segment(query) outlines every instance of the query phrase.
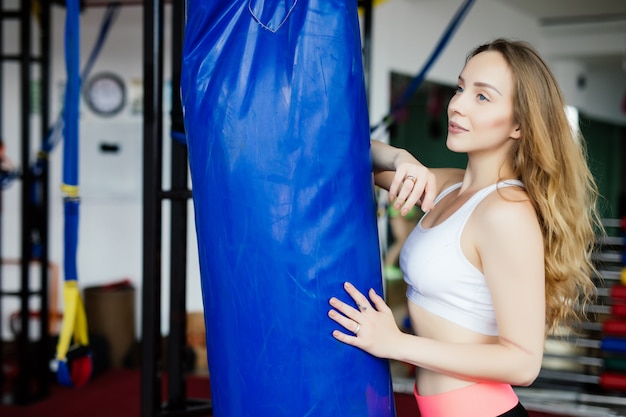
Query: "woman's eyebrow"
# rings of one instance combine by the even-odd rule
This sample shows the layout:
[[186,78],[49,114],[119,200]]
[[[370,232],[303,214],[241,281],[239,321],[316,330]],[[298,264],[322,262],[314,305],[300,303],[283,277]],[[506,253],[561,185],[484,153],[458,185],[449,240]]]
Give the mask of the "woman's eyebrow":
[[[488,83],[482,82],[474,82],[473,86],[474,85],[475,86],[492,89],[493,90],[497,93],[502,96],[502,93],[494,86]],[[463,77],[459,76],[459,80],[463,82],[465,82],[464,81]]]
[[494,86],[490,84],[482,82],[475,82],[474,85],[477,86],[491,89],[495,91],[497,93],[502,96],[502,93]]

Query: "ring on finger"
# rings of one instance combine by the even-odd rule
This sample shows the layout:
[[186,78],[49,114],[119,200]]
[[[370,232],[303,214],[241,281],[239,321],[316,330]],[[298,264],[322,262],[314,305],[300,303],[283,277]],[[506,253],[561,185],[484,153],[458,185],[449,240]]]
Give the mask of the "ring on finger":
[[357,326],[353,333],[356,335],[357,335],[361,327],[360,324],[357,324]]
[[416,177],[411,175],[407,175],[404,179],[405,180],[409,180],[413,182],[414,184],[416,181]]

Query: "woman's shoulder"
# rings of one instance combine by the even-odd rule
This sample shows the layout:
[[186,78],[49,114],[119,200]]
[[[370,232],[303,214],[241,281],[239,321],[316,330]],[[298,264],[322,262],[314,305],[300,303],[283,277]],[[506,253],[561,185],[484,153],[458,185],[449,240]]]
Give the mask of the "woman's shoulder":
[[524,258],[532,253],[537,255],[543,246],[542,232],[536,212],[528,196],[523,189],[516,187],[505,187],[491,193],[480,202],[470,217],[466,226],[467,235],[474,243],[483,260],[494,254],[499,259],[517,257],[520,248],[526,248]]
[[521,225],[537,224],[537,216],[533,205],[528,195],[522,186],[510,185],[508,186],[497,186],[494,192],[491,192],[479,205],[476,209],[478,220],[486,226],[485,222],[498,227],[517,227]]

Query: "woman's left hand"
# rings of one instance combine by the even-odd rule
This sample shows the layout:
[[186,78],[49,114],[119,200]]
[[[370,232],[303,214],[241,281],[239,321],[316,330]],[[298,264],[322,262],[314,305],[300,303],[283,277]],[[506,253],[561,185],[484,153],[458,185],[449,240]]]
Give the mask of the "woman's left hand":
[[399,211],[403,217],[416,205],[420,206],[423,212],[427,212],[433,208],[437,190],[436,178],[433,172],[420,163],[401,163],[397,166],[393,179],[389,188],[389,198],[395,209]]
[[351,284],[346,282],[344,288],[356,303],[357,309],[333,297],[329,302],[334,309],[329,310],[328,314],[330,318],[346,329],[350,333],[344,333],[338,330],[333,331],[333,337],[342,342],[359,348],[377,357],[392,359],[399,344],[399,340],[404,334],[399,330],[392,312],[381,297],[373,289],[369,290],[369,300]]

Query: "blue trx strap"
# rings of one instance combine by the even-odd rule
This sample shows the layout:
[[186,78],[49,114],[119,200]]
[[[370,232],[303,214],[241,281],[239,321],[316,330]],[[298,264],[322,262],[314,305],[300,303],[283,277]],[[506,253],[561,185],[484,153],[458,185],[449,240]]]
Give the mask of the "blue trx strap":
[[[103,46],[110,29],[118,14],[121,7],[119,3],[110,3],[103,18],[98,37],[87,62],[80,76],[81,81],[87,79]],[[65,117],[59,117],[56,121],[45,140],[40,153],[47,154],[59,143],[63,136],[64,123]]]
[[79,387],[89,380],[92,370],[91,354],[88,348],[89,343],[86,317],[78,285],[78,275],[76,261],[79,212],[78,164],[79,146],[78,139],[79,123],[79,102],[81,81],[79,71],[79,53],[80,13],[79,0],[67,0],[67,12],[65,30],[65,39],[67,82],[64,100],[63,115],[64,136],[63,175],[64,213],[65,217],[64,230],[64,273],[65,277],[64,288],[64,317],[61,332],[57,346],[57,378],[60,384],[71,387]]

